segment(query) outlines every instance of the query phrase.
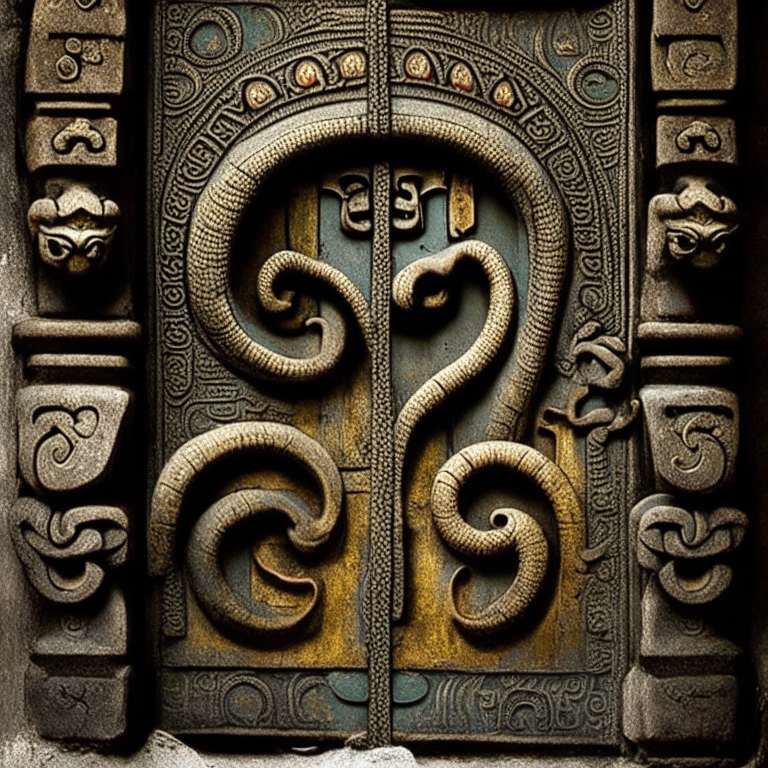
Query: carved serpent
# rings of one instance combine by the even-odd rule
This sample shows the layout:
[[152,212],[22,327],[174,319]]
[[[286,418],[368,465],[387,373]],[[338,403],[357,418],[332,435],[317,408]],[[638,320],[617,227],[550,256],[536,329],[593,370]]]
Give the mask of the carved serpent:
[[[395,429],[395,573],[401,573],[404,556],[402,537],[403,515],[403,493],[402,484],[405,456],[412,433],[423,418],[484,371],[494,359],[504,344],[512,321],[516,300],[514,283],[508,267],[502,256],[491,246],[479,241],[467,241],[453,245],[436,255],[420,259],[404,268],[395,278],[393,286],[393,300],[401,309],[408,311],[414,308],[417,285],[427,274],[446,278],[462,260],[472,260],[480,265],[488,279],[490,288],[489,309],[482,331],[469,349],[457,360],[439,372],[417,390],[404,405],[397,418]],[[423,307],[432,309],[444,305],[448,298],[448,291],[444,289],[422,299]],[[402,611],[403,592],[399,584],[395,594],[393,613],[397,619]]]
[[[310,381],[322,377],[339,362],[344,341],[344,328],[324,330],[319,355],[299,360],[278,355],[257,344],[239,324],[229,300],[229,258],[237,229],[248,204],[259,194],[265,182],[281,165],[305,152],[370,134],[365,101],[314,109],[265,129],[231,149],[198,199],[191,221],[186,263],[190,310],[207,337],[222,356],[247,373],[268,378]],[[498,179],[524,221],[528,237],[530,260],[527,312],[515,352],[515,368],[499,396],[486,433],[489,439],[520,439],[525,427],[523,416],[539,383],[554,330],[568,266],[569,240],[564,206],[549,176],[525,146],[505,130],[457,108],[436,103],[430,104],[430,116],[423,116],[421,105],[403,97],[392,102],[392,135],[400,140],[427,140],[475,159]],[[403,592],[402,562],[395,573],[395,605]]]
[[435,478],[431,499],[433,521],[441,537],[450,549],[463,557],[486,558],[517,551],[519,558],[518,572],[513,582],[504,594],[476,614],[466,615],[457,608],[455,592],[458,580],[467,570],[464,566],[456,571],[450,583],[453,619],[469,632],[483,636],[494,635],[512,626],[532,604],[546,575],[548,556],[547,542],[539,524],[524,512],[514,509],[496,509],[491,516],[491,523],[501,526],[495,530],[481,531],[464,522],[459,510],[459,496],[462,488],[477,472],[492,468],[506,469],[530,479],[542,490],[552,505],[559,524],[577,514],[580,507],[576,494],[568,479],[559,467],[535,449],[521,444],[502,441],[488,441],[467,447],[449,459]]
[[152,499],[149,524],[149,562],[150,574],[155,576],[166,575],[173,569],[175,558],[176,536],[180,516],[196,480],[225,460],[251,454],[282,455],[309,469],[318,482],[323,500],[321,516],[308,519],[288,530],[288,538],[299,551],[310,552],[328,540],[340,514],[343,495],[341,478],[337,467],[325,449],[313,439],[294,427],[272,422],[239,422],[220,427],[193,438],[178,449],[165,466],[158,479]]
[[485,437],[490,440],[520,440],[525,428],[524,418],[541,377],[554,332],[557,315],[565,284],[569,252],[569,235],[563,204],[550,178],[526,148],[505,131],[496,132],[486,123],[461,111],[430,104],[430,116],[392,114],[393,133],[400,138],[424,138],[451,148],[480,162],[498,179],[524,221],[529,243],[529,272],[526,320],[521,329],[516,350],[514,371],[503,386],[490,418]]
[[[274,352],[255,341],[240,324],[233,310],[229,288],[229,258],[236,231],[248,205],[271,172],[282,163],[309,147],[318,148],[344,136],[363,132],[364,121],[352,118],[341,126],[333,121],[324,121],[305,127],[298,134],[277,135],[259,152],[241,155],[248,142],[235,148],[223,162],[199,197],[192,219],[189,239],[186,277],[191,311],[210,342],[224,358],[248,374],[269,380],[307,382],[321,378],[337,365],[344,349],[346,332],[343,320],[310,318],[305,325],[318,325],[322,331],[320,351],[311,358],[293,358]],[[316,276],[320,280],[329,276],[327,272]]]
[[[297,359],[277,354],[256,343],[239,324],[231,305],[228,283],[230,255],[237,228],[249,203],[257,196],[270,174],[300,154],[369,133],[365,101],[311,110],[296,119],[266,129],[232,149],[200,195],[191,220],[186,263],[190,310],[209,340],[223,357],[250,375],[279,380],[311,381],[322,377],[338,363],[344,346],[345,326],[316,318],[323,330],[320,352],[313,358]],[[402,140],[428,140],[476,159],[498,178],[524,221],[529,241],[530,262],[527,318],[520,332],[514,373],[505,384],[493,412],[487,432],[488,439],[520,439],[524,426],[523,419],[542,373],[555,325],[568,263],[569,243],[564,206],[551,181],[532,154],[508,132],[454,107],[433,103],[428,117],[418,113],[422,108],[407,99],[396,99],[392,105],[392,135]]]
[[275,292],[275,282],[285,274],[293,274],[305,276],[323,283],[335,291],[346,303],[357,320],[367,346],[370,350],[371,323],[368,301],[357,287],[344,273],[330,265],[294,251],[286,250],[274,254],[266,261],[259,272],[257,288],[259,301],[265,310],[276,313],[285,311],[291,307],[293,293],[285,291],[279,298]]
[[310,510],[305,505],[283,493],[252,489],[230,493],[216,502],[203,513],[194,526],[187,547],[187,562],[191,585],[206,613],[216,624],[237,633],[255,637],[283,632],[299,625],[312,611],[317,604],[320,588],[312,579],[289,578],[276,573],[257,560],[258,564],[284,586],[304,586],[311,587],[312,598],[297,615],[274,611],[267,615],[258,615],[241,603],[222,573],[220,562],[221,548],[225,538],[247,521],[281,515],[287,518],[294,526],[288,533],[301,542],[313,541],[315,520]]

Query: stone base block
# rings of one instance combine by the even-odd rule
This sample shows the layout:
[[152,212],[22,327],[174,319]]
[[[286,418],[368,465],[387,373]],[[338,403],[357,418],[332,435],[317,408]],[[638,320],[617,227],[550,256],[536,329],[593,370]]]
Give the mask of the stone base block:
[[681,754],[722,749],[734,740],[735,734],[738,687],[737,678],[729,675],[712,675],[658,678],[634,667],[624,680],[624,733],[629,740],[651,751],[670,752]]
[[25,682],[25,696],[28,717],[35,725],[41,736],[51,739],[70,739],[84,741],[111,741],[119,738],[125,734],[128,697],[129,667],[114,668],[112,676],[63,676],[50,673],[36,664],[30,664],[27,670]]

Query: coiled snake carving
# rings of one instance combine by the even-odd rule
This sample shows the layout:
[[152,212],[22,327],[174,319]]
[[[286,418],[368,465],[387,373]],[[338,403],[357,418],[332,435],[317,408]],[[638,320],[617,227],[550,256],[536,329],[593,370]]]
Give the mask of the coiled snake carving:
[[151,575],[168,575],[176,562],[176,534],[182,512],[189,504],[197,480],[225,461],[252,455],[281,456],[308,469],[317,481],[323,501],[320,516],[316,515],[296,496],[287,492],[246,489],[225,495],[210,506],[195,523],[187,546],[186,557],[191,585],[204,610],[213,621],[235,633],[255,637],[283,632],[300,624],[316,607],[321,587],[312,579],[297,579],[278,574],[259,563],[284,589],[309,588],[312,597],[302,610],[289,614],[279,611],[258,614],[242,603],[227,582],[221,570],[220,553],[225,539],[248,520],[257,523],[267,518],[282,517],[288,521],[287,537],[300,552],[313,552],[329,540],[339,518],[343,497],[341,477],[335,463],[321,445],[295,427],[269,422],[247,422],[230,424],[207,432],[185,443],[170,459],[159,477],[152,500],[149,529]]
[[[502,256],[491,246],[479,241],[466,241],[449,247],[437,255],[423,258],[405,267],[395,278],[393,288],[393,301],[404,311],[414,310],[418,283],[427,276],[445,278],[451,274],[458,263],[464,260],[472,260],[479,264],[488,279],[490,288],[489,309],[482,331],[470,348],[457,360],[439,372],[418,389],[404,405],[397,418],[395,429],[395,540],[394,554],[396,573],[402,573],[404,559],[402,529],[403,521],[403,475],[406,452],[413,432],[423,418],[442,404],[485,370],[503,347],[511,324],[515,307],[515,290],[511,274]],[[444,288],[435,294],[422,297],[421,302],[424,309],[435,309],[446,303],[449,292]],[[402,610],[403,586],[396,582],[393,610],[394,617],[400,617]]]
[[466,630],[479,636],[491,636],[509,628],[526,612],[539,592],[547,571],[548,545],[541,527],[531,516],[517,509],[501,508],[491,513],[491,523],[499,527],[486,531],[478,530],[464,521],[459,510],[459,493],[472,477],[484,470],[494,468],[504,469],[529,479],[541,489],[551,504],[558,519],[566,518],[579,508],[578,498],[569,480],[558,466],[533,448],[517,443],[501,441],[489,441],[472,445],[462,450],[449,459],[436,476],[432,489],[431,504],[433,522],[446,545],[459,556],[471,558],[496,557],[516,552],[519,559],[517,575],[504,594],[476,614],[466,614],[457,607],[456,586],[467,571],[466,566],[456,570],[451,581],[452,614],[455,621]]

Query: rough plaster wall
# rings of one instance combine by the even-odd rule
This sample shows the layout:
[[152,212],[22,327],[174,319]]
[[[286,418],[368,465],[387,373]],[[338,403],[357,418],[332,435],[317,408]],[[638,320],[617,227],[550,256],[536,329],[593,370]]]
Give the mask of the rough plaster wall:
[[111,757],[58,750],[51,746],[36,744],[21,738],[7,745],[4,753],[0,751],[0,759],[4,758],[3,767],[24,768],[503,768],[631,768],[632,764],[625,760],[608,758],[562,758],[522,756],[501,756],[423,757],[415,758],[410,751],[402,747],[383,748],[364,752],[342,749],[304,756],[293,754],[256,755],[252,756],[241,755],[199,754],[169,735],[161,732],[154,732],[141,750],[131,756]]
[[18,78],[24,28],[19,15],[25,4],[20,0],[0,0],[0,177],[2,184],[0,195],[0,348],[0,565],[0,741],[12,738],[23,730],[23,671],[27,660],[26,641],[30,597],[5,524],[17,494],[14,396],[20,374],[20,367],[11,350],[11,333],[13,324],[34,311],[26,227],[26,193],[19,181],[20,160],[18,156],[17,125],[19,98]]

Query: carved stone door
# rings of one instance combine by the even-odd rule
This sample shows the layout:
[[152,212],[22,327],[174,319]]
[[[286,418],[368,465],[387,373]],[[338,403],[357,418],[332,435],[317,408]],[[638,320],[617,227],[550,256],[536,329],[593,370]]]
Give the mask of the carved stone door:
[[149,567],[158,580],[161,727],[176,733],[225,732],[339,738],[366,731],[370,744],[425,739],[611,744],[619,738],[616,706],[625,667],[626,520],[632,486],[629,437],[637,406],[625,384],[632,233],[629,109],[631,24],[624,1],[589,10],[509,14],[388,8],[382,3],[163,3],[158,4],[153,158],[157,353],[157,480],[149,521]]
[[[114,744],[142,727],[231,748],[346,742],[359,747],[464,743],[496,749],[555,749],[646,758],[658,766],[737,754],[737,713],[748,705],[733,557],[748,527],[735,480],[739,439],[737,282],[729,253],[737,228],[735,123],[729,112],[736,71],[736,0],[654,0],[652,9],[632,0],[546,4],[425,0],[160,0],[132,26],[123,0],[36,0],[32,11],[25,82],[30,113],[24,145],[34,199],[27,216],[36,250],[34,317],[21,312],[12,336],[26,363],[16,402],[19,490],[9,505],[9,537],[35,593],[23,685],[27,716],[44,738]],[[123,93],[123,59],[136,70],[147,42],[147,114]],[[129,131],[147,118],[146,201],[123,180],[142,143]],[[648,78],[642,72],[638,39],[651,39]],[[142,722],[130,702],[155,700]],[[138,342],[147,338],[146,378]],[[137,241],[146,223],[146,261]]]

